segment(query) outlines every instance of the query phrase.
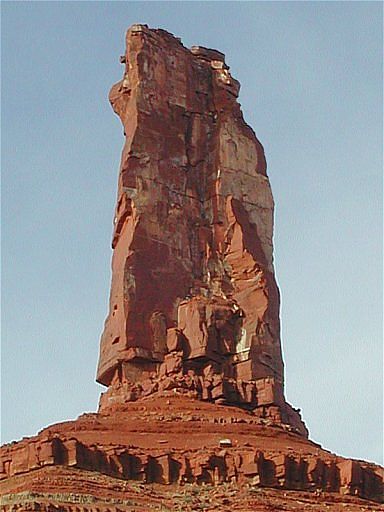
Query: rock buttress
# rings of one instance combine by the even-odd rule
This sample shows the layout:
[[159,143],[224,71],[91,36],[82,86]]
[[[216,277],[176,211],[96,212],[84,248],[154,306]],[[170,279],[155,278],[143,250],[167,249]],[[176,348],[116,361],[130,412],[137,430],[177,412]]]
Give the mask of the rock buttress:
[[101,341],[97,380],[107,386],[134,385],[132,399],[142,394],[141,382],[145,381],[148,392],[156,390],[162,377],[177,372],[179,381],[193,380],[192,388],[202,398],[268,408],[276,406],[280,413],[284,408],[289,417],[297,414],[283,402],[283,366],[280,341],[279,293],[274,274],[272,237],[274,204],[266,169],[264,151],[253,130],[245,123],[237,98],[240,85],[232,76],[221,52],[201,47],[185,48],[177,38],[163,30],[153,30],[143,25],[135,25],[127,31],[124,78],[110,90],[110,100],[124,127],[125,141],[121,161],[113,238],[112,280],[109,311]]

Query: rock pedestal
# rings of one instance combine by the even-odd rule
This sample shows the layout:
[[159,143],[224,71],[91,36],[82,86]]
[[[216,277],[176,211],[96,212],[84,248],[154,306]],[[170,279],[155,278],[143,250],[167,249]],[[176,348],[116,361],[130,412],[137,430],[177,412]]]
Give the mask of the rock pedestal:
[[169,390],[124,404],[116,403],[109,413],[85,414],[75,420],[47,427],[35,437],[4,446],[0,454],[1,511],[12,512],[31,510],[42,512],[143,512],[163,509],[187,512],[201,510],[226,512],[308,511],[354,512],[383,510],[379,505],[365,500],[381,501],[383,494],[382,469],[373,464],[345,459],[326,451],[296,432],[293,427],[260,418],[252,412],[236,407],[203,402]]

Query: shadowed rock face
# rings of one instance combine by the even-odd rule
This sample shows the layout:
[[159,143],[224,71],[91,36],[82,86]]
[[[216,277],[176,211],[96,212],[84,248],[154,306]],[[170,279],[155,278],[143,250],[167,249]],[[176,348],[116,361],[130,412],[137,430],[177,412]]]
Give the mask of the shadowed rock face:
[[283,404],[283,365],[280,346],[279,293],[274,276],[272,246],[274,204],[266,169],[264,151],[254,132],[245,122],[238,101],[239,84],[231,75],[221,52],[200,47],[185,48],[177,38],[162,30],[149,29],[144,25],[134,25],[127,33],[124,78],[110,89],[110,102],[123,123],[126,140],[122,153],[113,238],[112,280],[109,313],[101,340],[97,380],[107,386],[129,383],[136,385],[145,380],[156,381],[169,354],[176,352],[181,358],[179,378],[188,373],[200,382],[195,387],[203,398],[259,406]]

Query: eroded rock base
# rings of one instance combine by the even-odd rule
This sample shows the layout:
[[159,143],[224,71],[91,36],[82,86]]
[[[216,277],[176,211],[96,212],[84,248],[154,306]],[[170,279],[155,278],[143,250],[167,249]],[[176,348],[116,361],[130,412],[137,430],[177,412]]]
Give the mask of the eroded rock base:
[[222,364],[209,360],[201,360],[195,361],[185,360],[183,351],[177,341],[177,337],[182,335],[175,332],[175,340],[172,344],[170,352],[166,354],[162,363],[154,364],[143,380],[131,381],[137,374],[142,375],[142,362],[136,370],[135,363],[123,363],[117,372],[108,390],[101,395],[99,407],[99,412],[112,414],[115,410],[129,402],[153,395],[160,396],[166,394],[181,395],[219,404],[229,404],[252,411],[254,416],[267,420],[271,424],[282,424],[303,436],[308,437],[308,432],[298,411],[285,402],[280,382],[271,377],[255,380],[241,380],[225,374]]
[[[123,501],[104,503],[79,502],[80,508],[74,508],[75,496],[91,495],[123,500],[139,483],[145,487],[145,495],[150,496],[151,484],[159,484],[194,490],[198,486],[210,486],[212,498],[230,485],[234,486],[233,497],[242,488],[251,490],[246,500],[263,489],[293,490],[312,493],[314,503],[322,493],[335,493],[379,501],[383,493],[382,469],[372,464],[342,458],[325,451],[318,445],[281,425],[271,425],[250,411],[207,403],[184,396],[156,396],[128,403],[115,409],[113,415],[101,413],[83,415],[74,421],[54,425],[43,430],[38,436],[4,446],[1,453],[1,491],[3,498],[3,510],[127,510]],[[153,495],[147,505],[139,510],[156,509],[156,500],[152,502]],[[43,497],[34,498],[24,493],[43,493]],[[63,508],[48,508],[55,503],[61,503]],[[233,495],[224,494],[227,501]]]

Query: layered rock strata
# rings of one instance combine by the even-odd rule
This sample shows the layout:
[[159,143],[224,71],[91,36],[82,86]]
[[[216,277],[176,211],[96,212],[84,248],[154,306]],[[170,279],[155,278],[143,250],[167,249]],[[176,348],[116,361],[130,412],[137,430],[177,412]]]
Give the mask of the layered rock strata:
[[[153,30],[144,25],[134,25],[127,33],[125,55],[120,59],[125,65],[124,78],[111,88],[110,100],[124,127],[125,143],[121,160],[113,238],[112,280],[109,312],[101,342],[97,381],[111,388],[102,402],[117,400],[128,386],[125,400],[145,395],[162,387],[181,385],[196,392],[198,398],[263,408],[263,414],[282,414],[282,421],[300,423],[297,413],[285,404],[283,390],[283,366],[280,341],[279,294],[273,267],[272,245],[274,204],[266,169],[264,151],[254,132],[245,122],[238,101],[239,84],[231,75],[223,54],[218,51],[199,47],[185,48],[179,39],[162,30]],[[176,371],[180,378],[171,382],[167,375]]]
[[[49,498],[49,493],[56,492],[49,499],[59,501],[60,496],[70,502],[69,492],[85,497],[92,493],[96,483],[101,497],[124,497],[135,482],[161,484],[179,487],[205,484],[220,488],[230,483],[236,489],[249,485],[258,489],[279,489],[314,492],[312,500],[324,493],[335,493],[380,501],[383,493],[382,470],[376,465],[335,456],[298,434],[288,425],[274,425],[259,418],[253,412],[231,407],[198,402],[194,399],[170,394],[162,397],[151,397],[116,408],[112,414],[86,414],[73,421],[51,426],[43,430],[38,436],[3,447],[0,459],[1,492],[5,505],[22,492],[38,493],[35,497],[36,502]],[[114,487],[105,477],[118,479],[114,486],[122,489],[121,495],[111,493]],[[45,510],[40,503],[34,510]],[[127,482],[127,487],[122,487],[122,482]],[[150,510],[144,506],[138,510]]]

